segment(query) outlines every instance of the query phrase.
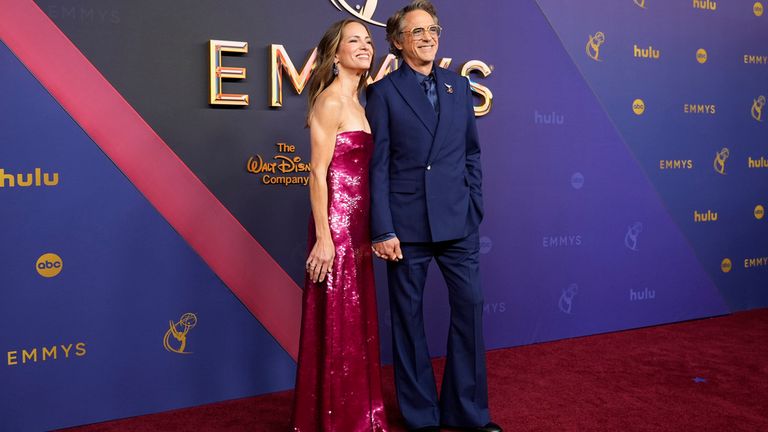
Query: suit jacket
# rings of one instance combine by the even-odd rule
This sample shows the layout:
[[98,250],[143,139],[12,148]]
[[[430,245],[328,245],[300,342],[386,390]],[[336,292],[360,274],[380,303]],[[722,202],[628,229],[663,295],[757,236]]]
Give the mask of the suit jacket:
[[368,87],[366,113],[373,132],[374,148],[370,169],[371,207],[371,234],[374,239],[388,233],[395,233],[403,242],[436,242],[463,238],[477,228],[483,216],[482,189],[482,174],[480,160],[480,149],[470,88],[468,80],[453,72],[435,66],[434,70],[439,104],[439,117],[436,113],[410,67],[404,61],[401,67],[376,83]]

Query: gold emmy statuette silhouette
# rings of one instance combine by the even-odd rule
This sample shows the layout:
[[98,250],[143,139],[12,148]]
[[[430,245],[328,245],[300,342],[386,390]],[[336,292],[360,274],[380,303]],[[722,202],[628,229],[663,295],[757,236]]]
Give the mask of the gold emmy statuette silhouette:
[[[189,330],[195,326],[197,322],[197,318],[195,314],[191,313],[186,313],[180,317],[178,322],[169,321],[169,327],[164,336],[163,343],[164,347],[167,351],[182,354],[191,354],[191,352],[185,352],[186,344],[186,337]],[[171,336],[177,343],[178,347],[171,346]]]
[[344,10],[356,17],[364,21],[377,26],[385,27],[387,25],[378,21],[377,21],[372,18],[378,4],[378,0],[372,0],[362,1],[363,5],[356,4],[353,8],[347,0],[330,0],[335,7],[340,10]]
[[724,148],[719,152],[717,153],[714,162],[714,167],[715,171],[722,175],[725,175],[725,163],[729,155],[729,148]]
[[601,45],[605,42],[605,36],[603,32],[598,32],[594,35],[590,35],[586,47],[586,54],[591,58],[596,61],[601,61],[599,58],[599,53]]
[[753,103],[751,110],[751,114],[754,119],[761,122],[762,120],[762,114],[766,101],[766,97],[762,95],[757,98]]

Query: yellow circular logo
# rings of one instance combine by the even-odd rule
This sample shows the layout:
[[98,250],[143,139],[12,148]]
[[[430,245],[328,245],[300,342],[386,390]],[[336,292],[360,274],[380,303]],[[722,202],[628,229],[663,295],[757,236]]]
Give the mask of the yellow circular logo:
[[732,267],[732,263],[730,259],[726,258],[722,260],[721,264],[721,268],[722,272],[727,273],[731,271]]
[[633,112],[637,115],[641,115],[644,113],[645,109],[645,104],[643,100],[641,99],[637,99],[633,101],[632,108]]
[[754,214],[755,218],[759,220],[763,219],[765,212],[764,207],[761,205],[757,205],[754,210]]
[[754,15],[759,17],[762,16],[764,9],[763,5],[759,2],[755,2],[753,6],[753,9]]
[[36,263],[36,269],[39,274],[44,277],[49,278],[57,276],[63,268],[63,262],[61,258],[57,255],[53,253],[46,253],[39,258]]
[[697,50],[696,55],[696,60],[701,64],[707,63],[706,62],[708,58],[708,54],[706,50],[702,48],[701,48]]

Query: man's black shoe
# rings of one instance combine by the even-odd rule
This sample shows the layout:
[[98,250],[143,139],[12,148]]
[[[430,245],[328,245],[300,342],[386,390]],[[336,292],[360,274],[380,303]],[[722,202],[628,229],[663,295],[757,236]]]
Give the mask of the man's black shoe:
[[437,426],[426,426],[421,428],[413,429],[409,429],[409,432],[440,432],[440,428]]
[[455,429],[457,430],[471,432],[503,432],[502,428],[498,425],[492,422],[490,422],[484,426],[472,427],[457,427],[445,426],[445,428]]
[[489,422],[489,423],[482,427],[472,429],[473,431],[480,432],[503,432],[501,427],[493,422]]

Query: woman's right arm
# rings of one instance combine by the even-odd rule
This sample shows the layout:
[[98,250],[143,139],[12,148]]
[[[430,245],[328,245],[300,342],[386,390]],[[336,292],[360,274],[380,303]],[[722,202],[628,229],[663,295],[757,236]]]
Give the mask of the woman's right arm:
[[309,183],[311,207],[316,231],[316,241],[307,260],[307,268],[310,278],[313,282],[323,282],[331,267],[335,256],[335,250],[329,226],[327,177],[328,169],[334,152],[336,135],[340,125],[341,115],[341,102],[329,95],[321,95],[316,102],[309,120],[311,147],[311,167]]

